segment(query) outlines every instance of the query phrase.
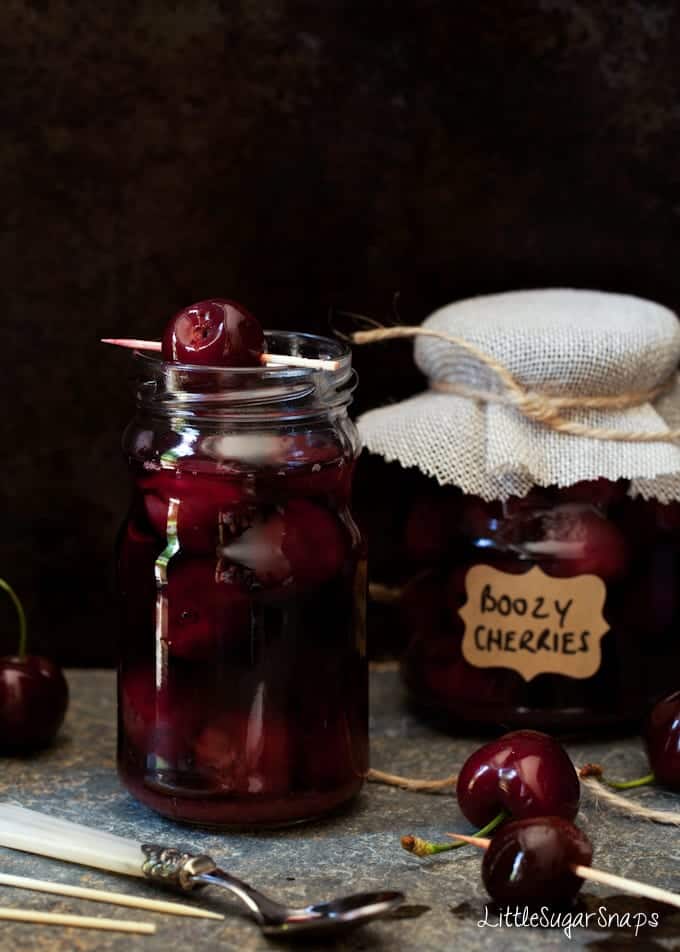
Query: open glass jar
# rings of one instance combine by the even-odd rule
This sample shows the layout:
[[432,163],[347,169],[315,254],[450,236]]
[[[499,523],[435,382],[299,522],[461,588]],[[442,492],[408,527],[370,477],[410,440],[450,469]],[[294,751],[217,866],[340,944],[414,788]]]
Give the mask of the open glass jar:
[[301,334],[269,332],[268,347],[272,352],[335,359],[340,363],[336,371],[289,368],[211,368],[167,363],[139,355],[138,410],[123,439],[132,474],[134,497],[118,543],[118,575],[123,617],[119,679],[119,772],[127,788],[142,802],[173,819],[217,827],[248,827],[280,825],[317,817],[345,803],[360,790],[367,767],[367,675],[364,622],[365,557],[362,539],[350,512],[350,492],[359,439],[346,411],[356,382],[348,349],[336,341]]

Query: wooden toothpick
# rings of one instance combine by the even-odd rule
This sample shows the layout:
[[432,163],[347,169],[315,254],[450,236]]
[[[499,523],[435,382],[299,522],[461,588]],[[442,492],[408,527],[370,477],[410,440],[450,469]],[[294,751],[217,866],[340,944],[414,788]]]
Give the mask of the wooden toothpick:
[[[583,879],[620,889],[633,895],[639,896],[680,908],[680,896],[668,890],[625,877],[620,876],[602,871],[589,866],[574,864],[570,867],[574,874]],[[477,846],[483,849],[487,849],[491,843],[490,839],[453,833],[447,833],[446,835],[458,840]]]
[[5,907],[0,907],[0,920],[13,921],[37,924],[63,926],[106,931],[114,931],[139,934],[153,934],[157,931],[155,924],[75,915],[41,912],[30,909],[20,909]]
[[[265,353],[260,356],[261,363],[266,366],[296,366],[309,369],[336,370],[341,366],[339,361],[331,359],[306,358],[292,355]],[[155,352],[160,352],[162,348],[161,342],[149,340],[117,338],[119,339],[101,339],[101,342],[129,349],[143,350]]]
[[159,900],[56,882],[46,881],[0,873],[0,885],[9,886],[47,893],[84,899],[172,915],[198,917],[222,920],[224,915],[185,904]]

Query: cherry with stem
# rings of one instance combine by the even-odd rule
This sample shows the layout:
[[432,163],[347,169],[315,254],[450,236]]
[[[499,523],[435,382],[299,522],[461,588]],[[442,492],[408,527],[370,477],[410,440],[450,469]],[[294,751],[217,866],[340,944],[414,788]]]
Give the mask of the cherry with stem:
[[0,749],[10,753],[26,752],[46,746],[53,740],[63,721],[68,704],[68,687],[61,669],[49,659],[28,654],[26,616],[20,599],[6,580],[0,578],[0,590],[4,591],[13,603],[19,623],[19,639],[17,655],[0,657]]
[[455,839],[486,850],[482,870],[483,881],[491,897],[498,902],[526,903],[563,901],[573,898],[585,880],[616,888],[631,894],[680,908],[680,896],[666,889],[591,867],[592,847],[586,835],[572,824],[560,817],[535,817],[507,824],[493,840],[452,833],[448,835]]
[[587,764],[579,771],[582,778],[594,777],[609,787],[616,790],[629,790],[653,784],[658,784],[676,791],[680,791],[680,690],[661,700],[653,707],[644,728],[644,737],[651,771],[644,776],[625,781],[611,780],[605,776],[603,768],[596,764]]

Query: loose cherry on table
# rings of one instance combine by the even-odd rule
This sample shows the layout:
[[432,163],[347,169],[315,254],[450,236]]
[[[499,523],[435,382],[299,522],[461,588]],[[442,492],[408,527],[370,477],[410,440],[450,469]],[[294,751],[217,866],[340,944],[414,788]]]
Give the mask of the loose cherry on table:
[[636,788],[656,783],[676,791],[680,791],[680,690],[659,701],[652,710],[647,720],[644,730],[644,736],[651,772],[641,777],[626,781],[614,781],[605,777],[603,769],[597,764],[587,764],[579,771],[582,777],[595,777],[613,789],[624,790]]
[[577,815],[580,797],[580,785],[576,771],[566,751],[555,739],[544,733],[528,730],[517,730],[484,745],[470,756],[461,769],[456,787],[459,806],[465,817],[471,822],[480,826],[488,824],[501,813],[519,819],[535,816],[555,815],[570,820]]
[[0,578],[0,587],[11,599],[17,612],[20,628],[18,655],[0,658],[0,751],[11,753],[20,753],[45,747],[53,741],[64,719],[68,703],[68,687],[61,669],[47,658],[27,655],[27,633],[25,615],[19,598],[7,582]]
[[[469,757],[459,772],[456,789],[459,806],[465,818],[480,828],[474,836],[481,836],[494,830],[509,818],[520,819],[549,815],[571,820],[577,815],[580,798],[580,783],[575,769],[566,751],[555,739],[544,733],[528,730],[519,730],[507,734],[482,746]],[[432,843],[413,836],[402,837],[403,848],[422,856],[451,850],[459,847],[462,843]]]
[[195,303],[179,311],[167,324],[162,338],[162,355],[164,360],[206,366],[255,367],[260,365],[265,346],[263,331],[258,321],[239,303],[220,298],[216,298]]
[[484,855],[482,865],[482,879],[489,895],[497,902],[505,904],[565,903],[573,899],[584,881],[572,871],[574,866],[590,866],[592,859],[592,846],[587,836],[569,821],[558,816],[528,818],[507,822],[493,837]]

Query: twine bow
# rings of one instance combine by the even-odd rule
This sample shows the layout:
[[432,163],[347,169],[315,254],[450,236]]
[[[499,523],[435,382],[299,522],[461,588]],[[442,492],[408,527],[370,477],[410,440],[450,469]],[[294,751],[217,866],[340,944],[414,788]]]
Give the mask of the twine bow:
[[503,388],[501,392],[486,391],[447,381],[435,380],[430,386],[436,392],[453,394],[485,402],[501,403],[513,406],[527,418],[560,432],[607,441],[649,443],[656,442],[673,443],[680,440],[680,429],[669,429],[662,431],[624,431],[602,427],[596,427],[566,419],[561,411],[575,409],[598,410],[619,410],[651,403],[673,387],[675,380],[673,376],[658,386],[644,391],[631,391],[614,395],[556,396],[529,389],[516,380],[505,365],[466,340],[434,329],[417,326],[394,326],[354,332],[351,336],[353,343],[361,345],[390,339],[424,337],[439,339],[463,349],[495,373]]

